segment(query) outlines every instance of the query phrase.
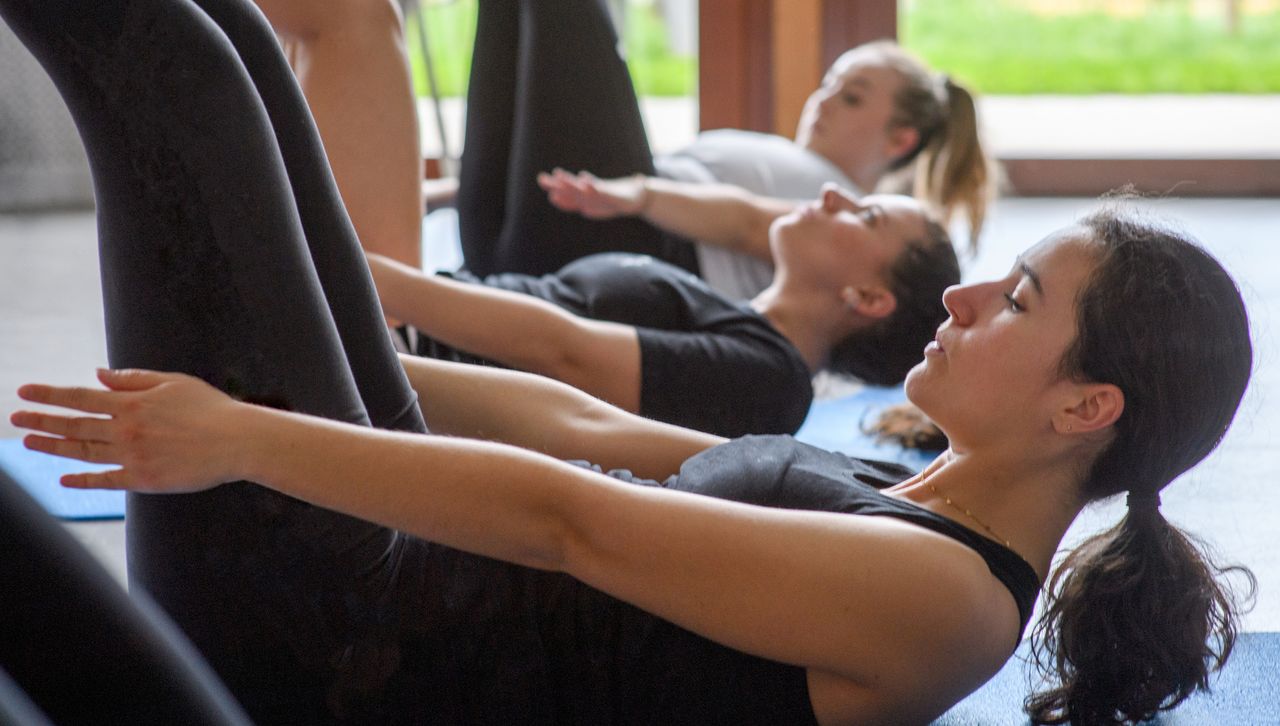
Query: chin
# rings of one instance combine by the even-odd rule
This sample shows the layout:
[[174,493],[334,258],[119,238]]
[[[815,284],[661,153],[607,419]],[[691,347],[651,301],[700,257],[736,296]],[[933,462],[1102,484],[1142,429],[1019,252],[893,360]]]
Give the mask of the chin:
[[908,400],[919,407],[921,402],[917,399],[926,385],[925,380],[927,376],[927,360],[923,359],[909,371],[904,380],[904,391]]

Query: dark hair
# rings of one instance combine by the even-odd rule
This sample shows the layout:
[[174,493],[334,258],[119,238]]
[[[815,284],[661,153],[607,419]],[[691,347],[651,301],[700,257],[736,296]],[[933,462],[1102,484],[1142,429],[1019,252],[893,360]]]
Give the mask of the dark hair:
[[926,218],[926,236],[909,240],[887,271],[887,282],[896,302],[894,311],[888,316],[843,338],[830,351],[827,367],[831,370],[852,375],[867,383],[878,385],[893,385],[902,381],[910,369],[922,360],[922,350],[948,315],[940,299],[946,288],[959,282],[960,274],[955,250],[945,229],[935,221]]
[[894,110],[890,120],[890,126],[916,129],[919,136],[918,144],[891,164],[891,170],[903,169],[915,162],[912,177],[913,194],[933,207],[940,214],[944,224],[949,224],[956,212],[962,209],[969,227],[969,249],[975,251],[990,199],[994,196],[994,176],[991,163],[982,146],[978,131],[977,112],[972,94],[961,84],[948,76],[936,74],[920,60],[891,40],[880,40],[860,47],[878,54],[884,65],[897,73],[903,82],[893,97]]
[[1110,723],[1142,721],[1178,704],[1196,690],[1207,688],[1209,673],[1224,664],[1234,643],[1239,613],[1237,593],[1218,578],[1239,572],[1253,589],[1254,577],[1246,569],[1214,565],[1193,539],[1166,521],[1159,511],[1158,491],[1204,457],[1220,442],[1234,416],[1250,376],[1252,354],[1246,310],[1232,278],[1210,255],[1180,234],[1138,219],[1133,212],[1112,206],[1085,218],[1081,224],[1097,245],[1098,261],[1077,302],[1077,335],[1062,359],[1062,373],[1075,380],[1112,383],[1123,391],[1125,406],[1106,447],[1089,466],[1080,493],[1087,502],[1129,491],[1129,512],[1118,525],[1085,541],[1062,561],[1046,587],[1047,609],[1034,634],[1033,651],[1042,671],[1056,675],[1058,684],[1027,699],[1026,709],[1036,723]]
[[949,440],[944,432],[914,403],[907,402],[888,406],[879,411],[874,421],[862,426],[863,433],[874,436],[877,442],[895,444],[904,448],[935,452],[941,451],[949,447]]

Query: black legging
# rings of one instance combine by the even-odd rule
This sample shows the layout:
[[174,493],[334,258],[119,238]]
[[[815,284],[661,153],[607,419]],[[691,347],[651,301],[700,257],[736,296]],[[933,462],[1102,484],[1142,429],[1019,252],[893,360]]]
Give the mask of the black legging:
[[457,204],[465,267],[480,276],[503,272],[547,275],[576,259],[598,252],[625,251],[651,255],[697,272],[693,244],[632,217],[600,223],[554,209],[536,183],[536,173],[558,167],[590,171],[604,177],[654,173],[653,159],[626,64],[618,53],[618,40],[603,0],[560,0],[548,1],[480,0],[467,102],[466,134]]
[[[73,113],[90,158],[97,198],[107,342],[111,366],[186,371],[238,396],[344,421],[417,431],[426,427],[392,348],[363,258],[333,182],[301,94],[267,22],[247,0],[0,0],[0,14],[51,74]],[[404,610],[424,595],[417,584],[424,574],[398,566],[428,544],[243,483],[191,496],[129,496],[127,534],[130,582],[146,589],[188,635],[256,721],[264,723],[382,720],[419,698],[424,684],[410,669],[412,625]]]
[[23,726],[118,723],[168,725],[174,724],[247,725],[248,719],[172,625],[144,595],[127,596],[104,569],[19,486],[0,471],[0,611],[3,623],[0,638],[0,724]]

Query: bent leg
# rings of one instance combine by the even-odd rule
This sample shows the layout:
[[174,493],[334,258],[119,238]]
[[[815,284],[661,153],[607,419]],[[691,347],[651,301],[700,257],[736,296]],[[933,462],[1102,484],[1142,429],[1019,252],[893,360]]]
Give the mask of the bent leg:
[[[357,350],[390,351],[367,276],[334,273],[361,254],[342,234],[304,238],[304,231],[344,226],[345,217],[292,173],[313,150],[290,148],[283,164],[274,133],[289,136],[305,116],[278,119],[285,127],[275,130],[239,57],[218,27],[188,0],[129,0],[115,3],[63,0],[0,0],[0,13],[53,76],[75,119],[89,154],[97,195],[104,302],[111,365],[190,372],[232,393],[335,419],[365,423],[376,409],[378,422],[421,430],[421,420],[402,379],[370,374],[396,365],[375,352],[361,364]],[[421,545],[392,532],[240,482],[197,495],[165,497],[130,495],[128,525],[130,581],[146,589],[182,628],[257,722],[327,723],[343,717],[343,699],[380,693],[392,675],[382,663],[398,662],[400,603],[386,596],[405,551]],[[379,332],[358,343],[349,366],[343,341]],[[381,399],[371,395],[368,412],[362,394],[381,386],[392,392]],[[236,9],[240,1],[219,0],[215,9]]]
[[575,259],[597,252],[616,250],[643,253],[687,265],[687,243],[670,239],[643,221],[632,219],[595,222],[554,209],[536,183],[536,173],[558,167],[585,169],[606,177],[653,172],[652,156],[626,64],[618,52],[618,40],[602,0],[560,0],[556,2],[510,2],[506,0],[481,0],[468,100],[466,144],[463,153],[458,204],[464,256],[468,269],[481,276],[502,272],[549,274]]
[[324,141],[329,161],[347,209],[365,249],[416,267],[421,266],[422,174],[418,116],[399,7],[394,0],[255,0],[292,52],[294,68]]

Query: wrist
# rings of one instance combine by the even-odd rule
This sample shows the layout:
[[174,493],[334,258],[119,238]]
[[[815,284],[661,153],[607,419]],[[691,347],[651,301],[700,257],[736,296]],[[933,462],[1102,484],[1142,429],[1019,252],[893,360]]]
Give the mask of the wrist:
[[227,481],[265,481],[269,476],[264,464],[269,460],[269,453],[274,446],[274,435],[278,433],[278,424],[271,420],[283,412],[264,406],[240,401],[232,401],[229,406],[218,412],[215,424],[222,454],[227,458]]
[[650,209],[654,192],[650,184],[651,180],[650,176],[643,174],[636,174],[635,178],[639,186],[637,207],[632,214],[636,216],[644,216]]

